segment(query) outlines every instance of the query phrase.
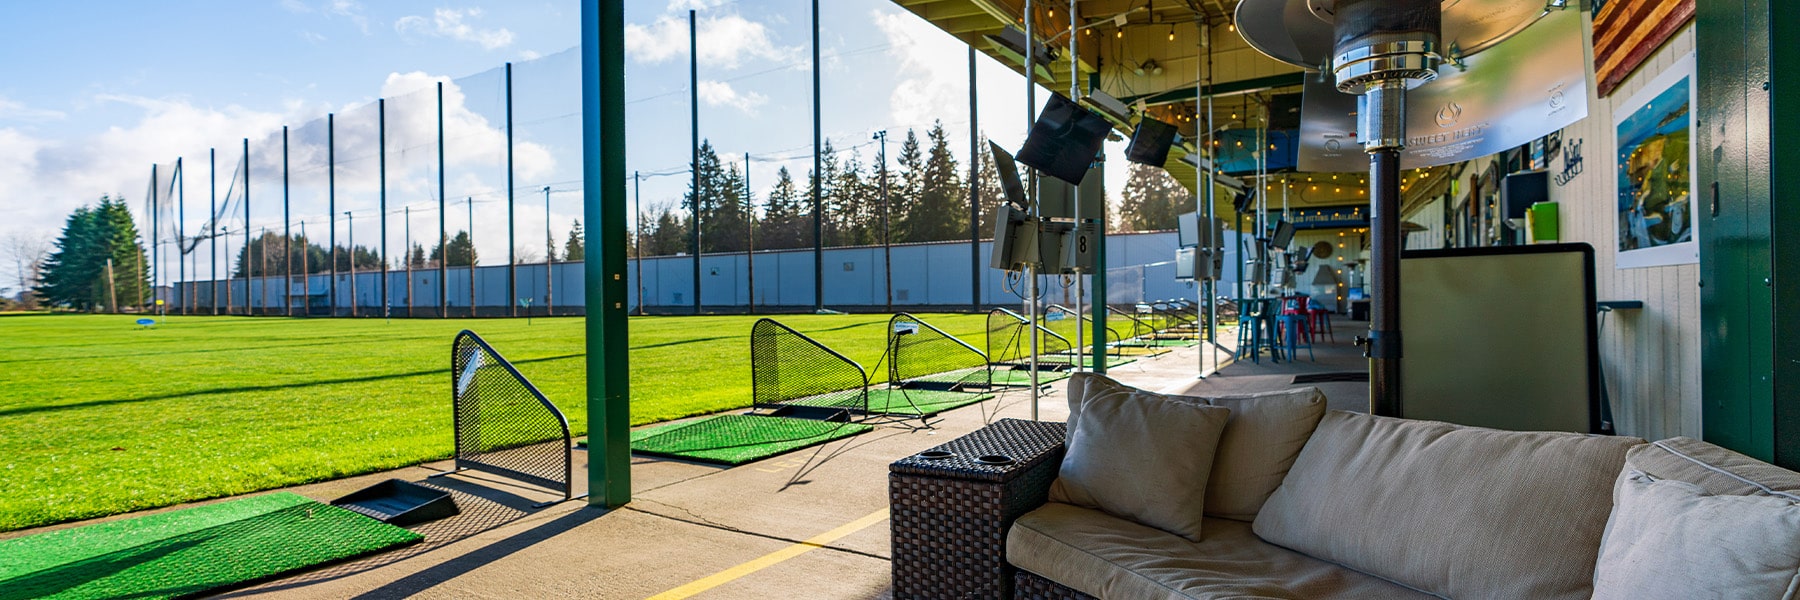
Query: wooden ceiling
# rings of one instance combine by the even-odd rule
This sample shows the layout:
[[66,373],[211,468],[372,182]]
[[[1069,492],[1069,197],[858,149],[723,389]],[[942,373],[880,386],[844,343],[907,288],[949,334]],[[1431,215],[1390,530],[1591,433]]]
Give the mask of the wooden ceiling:
[[[1144,100],[1146,115],[1180,126],[1183,137],[1197,140],[1204,132],[1206,103],[1196,106],[1195,97],[1210,84],[1215,128],[1254,128],[1270,95],[1297,93],[1302,70],[1266,57],[1252,48],[1238,35],[1231,19],[1238,0],[1082,0],[1076,3],[1078,68],[1085,83],[1098,81],[1094,88],[1126,101]],[[1000,34],[1009,25],[1024,30],[1024,0],[893,0],[901,6],[1019,73],[1024,71],[1020,61],[983,36]],[[1046,89],[1066,94],[1070,87],[1069,0],[1033,0],[1034,34],[1039,42],[1055,48],[1056,60],[1035,77]],[[1350,186],[1309,187],[1295,206],[1326,206],[1366,204],[1367,195]],[[1176,148],[1164,168],[1191,190],[1199,188],[1196,170],[1180,159],[1186,151]],[[1427,198],[1412,198],[1437,186],[1409,186],[1407,204],[1422,205]],[[1230,194],[1223,191],[1215,195],[1219,214],[1231,213]],[[1291,174],[1290,180],[1330,178],[1331,174]],[[1339,175],[1346,182],[1364,176]],[[1123,28],[1115,19],[1124,14]],[[1129,127],[1117,126],[1127,136]]]

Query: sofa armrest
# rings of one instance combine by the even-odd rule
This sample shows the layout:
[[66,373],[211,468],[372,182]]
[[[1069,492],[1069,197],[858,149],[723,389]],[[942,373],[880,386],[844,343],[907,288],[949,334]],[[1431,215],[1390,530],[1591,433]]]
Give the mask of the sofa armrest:
[[1012,569],[1005,561],[1006,532],[1016,518],[1044,504],[1062,461],[1065,427],[1060,423],[1003,419],[979,430],[890,465],[890,514],[893,578],[896,597],[1011,597]]

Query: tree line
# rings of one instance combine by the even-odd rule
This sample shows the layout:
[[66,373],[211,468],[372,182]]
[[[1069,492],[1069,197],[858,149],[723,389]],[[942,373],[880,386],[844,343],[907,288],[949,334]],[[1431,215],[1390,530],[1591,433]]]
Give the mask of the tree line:
[[[887,195],[884,203],[879,153],[868,163],[859,149],[843,155],[828,140],[820,153],[821,237],[825,247],[969,240],[969,177],[950,150],[948,135],[939,121],[921,138],[910,128],[898,145],[894,168],[886,173]],[[809,169],[799,183],[785,166],[778,170],[775,183],[761,199],[750,190],[739,164],[723,162],[709,141],[703,141],[698,151],[697,184],[690,183],[679,204],[646,210],[632,251],[648,257],[692,253],[695,205],[698,201],[701,253],[720,253],[813,247],[812,173]],[[1133,164],[1109,220],[1110,231],[1142,231],[1175,229],[1177,213],[1196,209],[1190,193],[1162,169]],[[994,212],[1004,198],[992,154],[982,137],[976,199],[980,210],[979,237],[992,238]]]

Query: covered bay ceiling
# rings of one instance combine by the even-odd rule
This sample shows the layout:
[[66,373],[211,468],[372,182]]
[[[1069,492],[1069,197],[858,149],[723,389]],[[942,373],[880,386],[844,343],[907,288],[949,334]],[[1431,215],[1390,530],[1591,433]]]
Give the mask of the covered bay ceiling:
[[[1069,1],[1034,0],[1034,36],[1051,48],[1056,60],[1036,70],[1035,80],[1047,89],[1066,94],[1070,86],[1070,59],[1077,59],[1084,90],[1095,89],[1136,106],[1141,101],[1144,114],[1175,125],[1196,149],[1205,131],[1205,96],[1212,98],[1214,129],[1254,129],[1262,126],[1271,97],[1299,92],[1305,72],[1267,57],[1247,45],[1230,20],[1238,0],[1082,0],[1077,3],[1078,57],[1068,56]],[[1009,25],[1024,31],[1024,0],[894,0],[899,5],[1017,72],[1024,72],[1022,57],[991,40]],[[1279,206],[1282,176],[1289,180],[1289,206],[1308,207],[1366,204],[1365,174],[1296,173],[1271,176],[1270,206]],[[1196,168],[1179,159],[1187,152],[1176,147],[1164,168],[1191,190],[1198,189]],[[1444,193],[1439,186],[1415,185],[1405,191],[1407,212],[1429,201],[1428,193]],[[1220,189],[1215,209],[1223,218],[1232,215],[1231,194]],[[1130,126],[1115,123],[1115,127],[1128,137]],[[1409,179],[1425,174],[1430,181],[1430,172],[1409,172]],[[1207,61],[1211,60],[1211,82],[1207,82]],[[1328,181],[1345,185],[1309,185]],[[1116,19],[1124,14],[1123,27]]]

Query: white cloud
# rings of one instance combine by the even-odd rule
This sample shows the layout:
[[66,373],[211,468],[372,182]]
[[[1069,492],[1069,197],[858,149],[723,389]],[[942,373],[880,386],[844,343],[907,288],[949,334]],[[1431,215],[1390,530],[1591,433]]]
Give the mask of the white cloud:
[[702,101],[711,106],[729,106],[749,114],[754,114],[756,108],[767,102],[767,96],[756,92],[740,93],[728,83],[724,82],[708,80],[701,80],[698,87],[698,95]]
[[519,51],[519,56],[522,61],[531,61],[540,58],[544,55],[540,52],[528,49]]
[[[768,27],[761,23],[734,14],[700,17],[696,24],[699,59],[703,66],[736,69],[748,59],[760,59],[782,62],[793,60],[800,56],[801,48],[777,45]],[[628,56],[641,63],[652,64],[686,58],[689,44],[688,25],[685,16],[664,15],[650,25],[626,24],[626,48]]]
[[417,15],[403,16],[394,23],[395,30],[403,34],[414,33],[448,38],[476,44],[489,51],[512,45],[516,35],[506,28],[482,29],[464,21],[478,20],[484,14],[480,8],[457,9],[447,8],[437,8],[430,19]]
[[898,76],[890,100],[890,109],[894,123],[907,126],[925,126],[943,115],[966,113],[967,97],[967,48],[959,43],[944,43],[947,36],[926,21],[905,13],[876,11],[871,16],[890,44],[888,55],[899,63]]
[[66,117],[66,113],[54,110],[33,108],[19,102],[0,97],[0,121],[18,121],[35,122],[55,120],[60,120]]

